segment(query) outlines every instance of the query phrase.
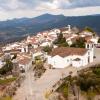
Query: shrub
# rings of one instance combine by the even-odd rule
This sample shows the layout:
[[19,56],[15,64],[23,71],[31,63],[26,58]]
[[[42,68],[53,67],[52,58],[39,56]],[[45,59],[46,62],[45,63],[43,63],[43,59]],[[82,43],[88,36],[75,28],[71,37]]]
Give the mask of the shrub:
[[100,76],[100,68],[94,68],[93,71],[93,73],[99,76]]

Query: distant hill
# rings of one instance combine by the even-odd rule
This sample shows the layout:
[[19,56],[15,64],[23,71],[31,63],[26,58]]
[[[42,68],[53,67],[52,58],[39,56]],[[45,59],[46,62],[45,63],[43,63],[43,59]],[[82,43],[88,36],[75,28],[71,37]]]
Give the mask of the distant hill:
[[33,18],[23,18],[10,20],[4,21],[0,21],[0,42],[7,43],[5,42],[10,42],[19,40],[25,37],[29,34],[31,35],[41,31],[48,30],[54,28],[58,28],[66,26],[69,24],[73,26],[75,26],[81,28],[81,29],[87,26],[91,27],[95,31],[99,34],[100,32],[100,15],[94,15],[84,16],[80,16],[74,17],[76,16],[68,17],[67,17],[63,15],[57,15],[46,14]]

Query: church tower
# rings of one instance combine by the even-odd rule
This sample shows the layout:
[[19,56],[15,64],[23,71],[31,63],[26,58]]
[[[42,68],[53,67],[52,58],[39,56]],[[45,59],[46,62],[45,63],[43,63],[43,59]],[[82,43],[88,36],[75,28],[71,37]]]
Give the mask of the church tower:
[[94,44],[90,41],[88,42],[86,42],[85,47],[88,51],[88,63],[89,63],[93,62],[94,54]]
[[70,33],[71,29],[71,25],[68,25],[68,30]]
[[68,25],[68,34],[71,34],[71,25]]
[[86,42],[85,47],[85,48],[89,50],[93,50],[94,52],[94,44],[90,41],[88,42]]

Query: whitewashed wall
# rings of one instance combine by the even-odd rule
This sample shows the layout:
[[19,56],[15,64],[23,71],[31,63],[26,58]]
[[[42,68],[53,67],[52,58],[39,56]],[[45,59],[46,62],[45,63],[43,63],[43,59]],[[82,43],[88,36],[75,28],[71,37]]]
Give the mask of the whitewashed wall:
[[[68,56],[64,58],[59,56],[60,55],[53,56],[55,57],[48,56],[48,64],[50,64],[55,68],[64,68],[70,65],[74,66],[75,67],[79,67],[87,65],[89,63],[88,60],[88,55],[91,59],[90,59],[92,62],[93,58],[92,54],[89,56],[88,53],[88,52],[82,56],[75,55],[71,56]],[[79,58],[81,60],[79,61],[75,61],[76,58]]]
[[55,68],[64,68],[68,65],[66,65],[66,60],[65,62],[64,58],[61,57],[57,55],[58,56],[50,57],[49,55],[48,60],[48,64],[50,64]]
[[31,61],[27,64],[19,64],[19,68],[21,69],[22,68],[26,71],[30,70],[29,69],[32,65],[32,60],[29,60]]

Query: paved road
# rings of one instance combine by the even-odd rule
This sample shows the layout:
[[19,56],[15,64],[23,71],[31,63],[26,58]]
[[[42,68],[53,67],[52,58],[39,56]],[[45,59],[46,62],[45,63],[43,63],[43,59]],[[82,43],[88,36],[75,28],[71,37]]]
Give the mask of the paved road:
[[16,94],[13,98],[13,100],[33,100],[33,88],[34,78],[34,74],[31,70],[29,71],[25,74],[25,79],[21,85],[20,89],[19,87],[18,90],[16,92]]
[[[34,91],[38,91],[36,92],[39,93],[43,96],[42,97],[44,97],[44,95],[46,92],[47,91],[51,90],[52,86],[56,84],[62,77],[68,76],[70,71],[73,71],[76,75],[77,71],[76,68],[70,67],[69,68],[61,69],[53,69],[55,70],[50,69],[45,72],[47,73],[44,73],[44,74],[40,79],[36,81],[36,84],[34,88]],[[39,99],[39,95],[37,99],[38,100],[44,100],[44,98],[40,99],[41,98],[41,95]],[[38,86],[38,90],[37,88]]]
[[51,69],[47,70],[41,78],[36,81],[34,81],[34,75],[33,71],[30,71],[26,73],[26,78],[19,89],[17,90],[16,94],[13,99],[14,100],[45,100],[44,97],[44,93],[45,95],[46,91],[50,90],[53,85],[55,85],[55,83],[57,83],[62,77],[67,76],[68,76],[70,71],[75,72],[72,74],[76,74],[77,71],[76,68],[70,67],[63,69]]

